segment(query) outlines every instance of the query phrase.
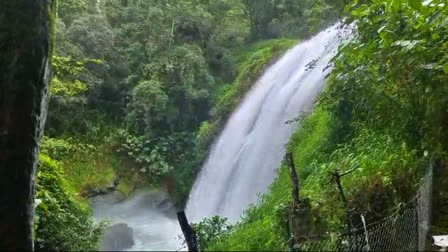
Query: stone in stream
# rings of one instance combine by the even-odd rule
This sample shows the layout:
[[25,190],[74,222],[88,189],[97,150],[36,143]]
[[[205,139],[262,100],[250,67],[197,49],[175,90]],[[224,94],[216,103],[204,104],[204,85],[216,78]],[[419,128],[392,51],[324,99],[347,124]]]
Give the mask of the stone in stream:
[[134,244],[133,231],[127,224],[123,223],[119,223],[111,226],[105,231],[100,249],[102,251],[122,251],[131,248]]

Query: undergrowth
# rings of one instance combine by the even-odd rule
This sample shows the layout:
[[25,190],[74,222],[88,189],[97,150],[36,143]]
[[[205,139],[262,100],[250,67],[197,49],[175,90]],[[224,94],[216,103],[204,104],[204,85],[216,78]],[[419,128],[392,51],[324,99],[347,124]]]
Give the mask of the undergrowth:
[[148,185],[143,176],[134,176],[139,174],[135,164],[129,159],[117,153],[116,142],[114,137],[106,137],[104,136],[100,139],[88,140],[81,138],[52,138],[44,137],[42,144],[42,148],[41,153],[49,156],[53,159],[59,161],[64,168],[61,175],[67,180],[67,184],[76,194],[81,195],[90,190],[101,188],[105,188],[113,184],[114,180],[118,180],[117,190],[127,196],[138,187],[144,187]]
[[51,158],[44,154],[41,154],[39,162],[36,185],[36,194],[35,227],[35,249],[38,251],[57,251],[80,250],[95,250],[97,249],[100,236],[104,227],[104,223],[94,224],[91,218],[91,213],[90,206],[82,199],[78,197],[66,180],[62,175],[62,168],[61,163]]

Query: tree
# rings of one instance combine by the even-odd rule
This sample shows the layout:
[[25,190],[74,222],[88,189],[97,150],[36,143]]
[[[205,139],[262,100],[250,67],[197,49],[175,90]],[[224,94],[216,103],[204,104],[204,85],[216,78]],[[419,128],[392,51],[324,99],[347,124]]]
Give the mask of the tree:
[[66,0],[62,1],[59,1],[58,6],[58,13],[61,18],[66,25],[70,25],[73,21],[75,19],[76,19],[79,14],[87,11],[89,6],[87,0]]
[[10,250],[29,251],[33,249],[34,180],[40,139],[45,121],[48,92],[48,85],[50,78],[50,57],[52,45],[51,38],[52,25],[51,18],[54,14],[55,2],[51,0],[16,0],[12,1],[1,1],[0,6],[0,70],[0,125],[0,236],[0,250]]
[[285,37],[309,36],[317,32],[326,26],[336,21],[342,12],[345,5],[344,0],[254,0],[242,0],[246,17],[250,25],[250,40],[256,40],[268,38]]

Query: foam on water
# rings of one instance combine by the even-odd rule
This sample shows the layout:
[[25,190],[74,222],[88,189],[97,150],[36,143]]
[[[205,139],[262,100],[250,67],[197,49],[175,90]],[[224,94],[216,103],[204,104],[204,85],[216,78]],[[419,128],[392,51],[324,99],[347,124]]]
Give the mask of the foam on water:
[[[131,248],[124,248],[130,251],[159,251],[163,250],[170,251],[174,251],[183,247],[177,235],[181,233],[173,205],[167,194],[160,191],[143,191],[137,193],[126,201],[120,202],[114,194],[96,197],[92,203],[94,214],[94,219],[97,221],[108,219],[111,225],[123,223],[128,225],[128,227],[132,229],[132,233],[134,244]],[[106,244],[102,243],[101,248],[110,248],[111,244]],[[122,237],[115,237],[113,238],[118,240]]]

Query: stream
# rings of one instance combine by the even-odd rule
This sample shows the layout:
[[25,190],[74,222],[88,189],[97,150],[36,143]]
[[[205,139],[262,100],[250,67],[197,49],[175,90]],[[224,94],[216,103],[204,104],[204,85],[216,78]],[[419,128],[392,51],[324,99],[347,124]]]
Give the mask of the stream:
[[103,220],[108,220],[109,224],[103,235],[100,247],[100,251],[121,251],[125,250],[130,251],[175,251],[184,247],[178,237],[181,232],[177,220],[175,208],[167,193],[162,191],[154,190],[150,191],[140,191],[135,193],[126,200],[120,192],[112,192],[108,194],[97,196],[92,199],[93,216],[95,222],[99,222]]

